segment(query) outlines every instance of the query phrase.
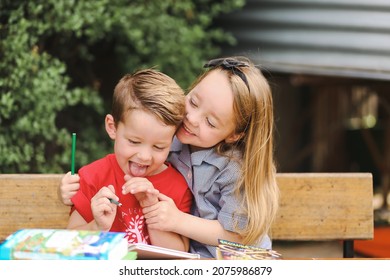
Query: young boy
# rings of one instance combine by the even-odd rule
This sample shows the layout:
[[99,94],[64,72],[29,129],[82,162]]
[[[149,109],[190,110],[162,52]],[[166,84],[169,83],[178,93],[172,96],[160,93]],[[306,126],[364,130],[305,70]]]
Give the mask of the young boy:
[[[125,75],[115,87],[112,108],[112,114],[108,114],[105,119],[105,127],[109,136],[114,142],[114,153],[83,167],[79,170],[80,188],[71,200],[74,203],[69,221],[68,228],[75,229],[97,230],[126,232],[129,243],[146,243],[184,251],[189,251],[188,239],[174,233],[155,230],[148,230],[142,211],[142,207],[150,206],[158,202],[157,195],[161,193],[172,198],[179,209],[187,213],[191,210],[192,195],[183,176],[166,161],[174,135],[183,118],[185,108],[183,91],[172,78],[158,71],[151,69],[147,69],[136,72],[132,75]],[[122,187],[131,188],[130,194],[122,194]],[[69,173],[64,176],[63,181],[69,176],[76,176]]]

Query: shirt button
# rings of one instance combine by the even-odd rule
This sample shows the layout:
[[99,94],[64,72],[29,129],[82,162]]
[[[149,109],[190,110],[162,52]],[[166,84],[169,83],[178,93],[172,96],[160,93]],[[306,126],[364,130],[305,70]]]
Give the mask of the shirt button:
[[192,177],[192,173],[190,172],[188,172],[187,177],[188,178],[190,179]]

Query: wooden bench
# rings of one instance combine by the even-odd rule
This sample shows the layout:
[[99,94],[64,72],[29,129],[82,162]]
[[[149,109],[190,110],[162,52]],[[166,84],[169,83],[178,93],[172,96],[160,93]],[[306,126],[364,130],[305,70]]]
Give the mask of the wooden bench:
[[0,174],[0,240],[4,240],[7,236],[18,229],[27,228],[66,228],[69,217],[70,207],[63,205],[60,201],[57,195],[57,190],[63,175],[59,174]]
[[[353,257],[353,240],[360,239],[373,239],[373,189],[372,174],[365,173],[278,173],[277,179],[281,192],[281,201],[279,214],[272,228],[271,237],[274,240],[299,241],[315,241],[340,240],[344,242],[344,257]],[[0,240],[4,240],[11,233],[22,228],[66,228],[70,208],[62,204],[57,197],[57,189],[63,174],[0,174]]]
[[371,173],[279,173],[277,179],[281,192],[280,210],[271,231],[272,240],[295,241],[320,241],[339,240],[343,241],[343,257],[354,257],[354,251],[353,244],[354,240],[366,240],[373,239],[374,224],[373,211],[373,182]]

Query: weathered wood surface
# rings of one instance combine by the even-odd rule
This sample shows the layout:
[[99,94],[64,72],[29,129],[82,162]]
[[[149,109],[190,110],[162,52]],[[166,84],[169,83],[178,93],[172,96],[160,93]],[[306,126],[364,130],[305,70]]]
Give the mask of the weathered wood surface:
[[[281,192],[281,202],[279,214],[272,228],[271,237],[274,240],[324,240],[373,239],[373,190],[372,175],[368,173],[278,173],[277,179]],[[4,240],[11,233],[22,228],[65,228],[69,217],[70,208],[60,202],[57,195],[58,186],[63,175],[59,174],[0,174],[0,240]]]
[[273,226],[271,235],[273,240],[305,240],[372,239],[374,226],[373,217],[373,188],[372,175],[368,173],[292,173],[290,174],[278,174],[278,182],[281,192],[281,198],[280,209],[278,217]]

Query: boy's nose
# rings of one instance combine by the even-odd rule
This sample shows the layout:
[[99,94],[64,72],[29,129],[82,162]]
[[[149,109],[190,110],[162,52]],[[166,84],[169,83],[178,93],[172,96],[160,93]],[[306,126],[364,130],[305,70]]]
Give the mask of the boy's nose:
[[142,148],[144,149],[140,149],[137,155],[138,157],[141,161],[146,163],[146,162],[150,161],[151,157],[152,157],[151,154],[150,150],[147,148]]

